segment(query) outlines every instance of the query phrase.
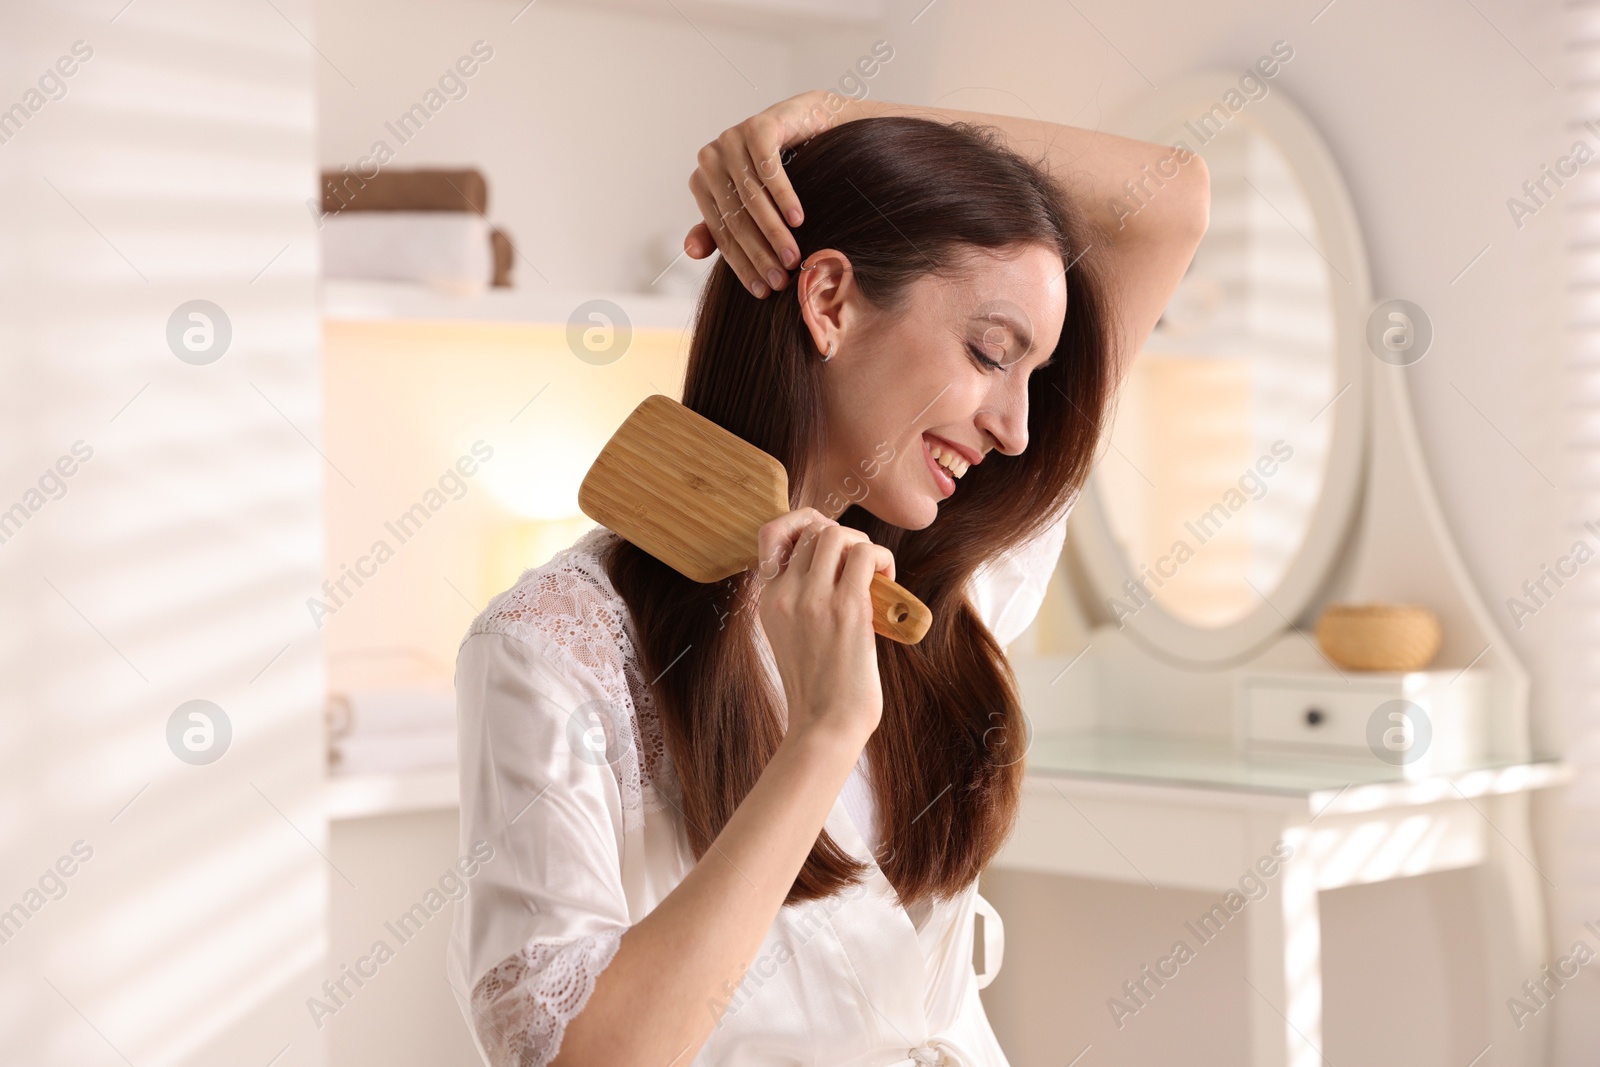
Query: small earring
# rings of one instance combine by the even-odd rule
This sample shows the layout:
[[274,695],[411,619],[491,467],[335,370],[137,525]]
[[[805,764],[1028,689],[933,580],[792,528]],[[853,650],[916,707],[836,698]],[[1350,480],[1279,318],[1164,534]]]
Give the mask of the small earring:
[[821,358],[823,362],[827,362],[833,358],[835,351],[835,342],[830,340],[827,352]]

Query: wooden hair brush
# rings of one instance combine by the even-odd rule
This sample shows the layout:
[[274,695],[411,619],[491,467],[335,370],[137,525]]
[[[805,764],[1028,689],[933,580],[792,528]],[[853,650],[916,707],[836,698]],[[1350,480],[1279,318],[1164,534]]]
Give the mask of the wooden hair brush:
[[[579,505],[583,513],[689,578],[702,583],[714,582],[757,566],[759,527],[789,511],[788,474],[780,461],[667,396],[656,393],[640,403],[608,441],[580,484]],[[870,586],[875,632],[908,645],[920,642],[931,624],[931,611],[913,595],[886,576],[875,573]]]

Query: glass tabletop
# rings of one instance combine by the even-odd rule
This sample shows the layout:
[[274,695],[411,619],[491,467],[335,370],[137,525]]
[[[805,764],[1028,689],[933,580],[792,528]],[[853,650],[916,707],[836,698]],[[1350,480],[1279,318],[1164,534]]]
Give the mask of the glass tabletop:
[[1207,738],[1121,733],[1035,734],[1026,758],[1027,771],[1032,775],[1091,778],[1297,796],[1356,785],[1417,782],[1431,777],[1447,777],[1548,761],[1541,759],[1517,760],[1491,759],[1423,774],[1364,755],[1346,759],[1295,755],[1252,757],[1236,752],[1232,738]]

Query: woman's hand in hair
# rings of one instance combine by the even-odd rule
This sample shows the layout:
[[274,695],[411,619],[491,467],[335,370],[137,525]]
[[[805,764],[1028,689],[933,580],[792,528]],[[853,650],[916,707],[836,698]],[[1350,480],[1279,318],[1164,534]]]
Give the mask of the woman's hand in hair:
[[730,128],[700,150],[688,184],[705,219],[690,230],[685,240],[685,251],[693,258],[702,260],[718,249],[744,285],[758,298],[787,285],[787,271],[799,265],[799,248],[788,227],[802,224],[802,208],[781,164],[781,151],[806,140],[838,120],[823,105],[826,94],[810,90],[772,106]]
[[759,531],[760,560],[757,577],[762,583],[758,613],[786,691],[789,735],[816,729],[851,746],[863,746],[881,718],[882,698],[869,587],[875,571],[894,578],[893,554],[857,530],[843,526],[812,508],[801,508],[764,524]]

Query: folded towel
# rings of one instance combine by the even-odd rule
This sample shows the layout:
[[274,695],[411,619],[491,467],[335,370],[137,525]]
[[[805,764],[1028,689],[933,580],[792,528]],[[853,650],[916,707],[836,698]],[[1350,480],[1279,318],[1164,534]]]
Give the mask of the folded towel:
[[329,278],[422,282],[451,292],[476,293],[486,290],[495,275],[489,223],[481,216],[467,213],[388,211],[384,212],[355,212],[327,216],[322,231],[323,275]]
[[468,168],[456,169],[423,168],[402,170],[383,169],[370,179],[345,171],[323,171],[323,211],[331,215],[347,211],[424,211],[486,213],[488,205],[487,181],[480,171]]
[[453,727],[448,730],[428,730],[383,734],[355,735],[335,740],[330,755],[330,766],[338,774],[359,774],[392,773],[455,766],[457,733]]
[[454,687],[446,681],[429,684],[352,689],[332,694],[329,703],[337,706],[337,713],[330,725],[330,731],[336,738],[431,731],[454,731],[456,723]]

